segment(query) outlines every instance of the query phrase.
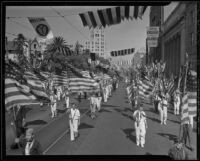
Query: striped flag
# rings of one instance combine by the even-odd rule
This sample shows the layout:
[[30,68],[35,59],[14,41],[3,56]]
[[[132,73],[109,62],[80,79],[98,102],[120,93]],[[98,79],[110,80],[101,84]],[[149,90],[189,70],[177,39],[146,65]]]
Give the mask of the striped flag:
[[147,80],[140,80],[138,81],[139,91],[139,97],[143,99],[149,99],[151,94],[152,94],[153,90],[153,86],[151,82]]
[[100,27],[99,28],[103,26],[104,27],[112,25],[115,25],[121,23],[121,20],[124,20],[124,18],[133,20],[135,18],[136,20],[138,16],[141,20],[144,14],[145,10],[146,10],[147,6],[117,6],[119,7],[114,7],[100,10],[96,11],[91,11],[79,14],[80,17],[82,21],[84,27],[88,26],[89,28],[94,27],[92,28],[98,27]]
[[34,104],[38,103],[42,101],[42,97],[40,97],[32,91],[32,90],[27,81],[23,76],[23,69],[19,69],[21,68],[15,64],[10,63],[5,65],[6,68],[5,73],[5,106],[7,110],[16,105],[27,105]]
[[68,86],[69,82],[69,79],[64,73],[60,75],[52,74],[53,81],[53,85],[56,86]]
[[79,91],[86,92],[96,92],[100,90],[99,83],[97,83],[94,79],[84,78],[70,78],[69,81],[69,89],[72,93],[77,92],[81,92]]
[[182,101],[181,116],[181,124],[185,124],[189,122],[189,118],[188,105],[188,94],[187,93],[183,96]]

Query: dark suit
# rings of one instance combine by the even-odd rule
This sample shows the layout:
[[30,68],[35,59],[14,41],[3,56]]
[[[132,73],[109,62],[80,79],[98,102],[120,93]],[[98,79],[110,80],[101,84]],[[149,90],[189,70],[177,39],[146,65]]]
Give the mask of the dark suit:
[[[34,139],[34,142],[30,150],[30,155],[42,155],[43,154],[41,145],[40,144],[37,140]],[[22,150],[22,154],[25,155],[25,150],[27,142],[25,139],[22,139],[19,144],[20,144]]]

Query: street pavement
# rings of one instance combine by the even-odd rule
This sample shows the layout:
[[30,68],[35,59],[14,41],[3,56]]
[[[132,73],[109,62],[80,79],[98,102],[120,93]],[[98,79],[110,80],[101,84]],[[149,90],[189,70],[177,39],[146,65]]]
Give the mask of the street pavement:
[[[80,105],[81,119],[81,123],[79,127],[79,131],[80,135],[76,141],[72,142],[70,140],[68,118],[62,106],[63,102],[59,108],[59,117],[52,119],[50,116],[50,108],[44,106],[44,111],[42,111],[38,108],[32,108],[27,114],[27,118],[29,119],[28,124],[36,130],[36,137],[41,144],[45,155],[167,155],[169,149],[173,144],[173,139],[179,135],[180,121],[180,116],[173,115],[173,111],[169,108],[167,125],[161,125],[159,119],[159,115],[155,113],[152,105],[147,103],[143,104],[143,106],[147,116],[147,121],[148,127],[146,135],[146,141],[144,149],[136,146],[136,141],[134,125],[131,108],[127,101],[127,98],[125,92],[125,84],[120,82],[119,88],[112,94],[107,103],[103,103],[101,111],[97,113],[97,118],[93,120],[89,117],[89,101],[83,99]],[[190,154],[192,158],[196,158],[197,143],[196,122],[194,123],[195,127],[192,133],[192,146],[194,147],[194,151]],[[21,155],[20,150],[7,150],[7,156],[8,155]],[[8,126],[6,127],[7,136],[6,141],[12,136]],[[7,141],[7,149],[9,144]]]

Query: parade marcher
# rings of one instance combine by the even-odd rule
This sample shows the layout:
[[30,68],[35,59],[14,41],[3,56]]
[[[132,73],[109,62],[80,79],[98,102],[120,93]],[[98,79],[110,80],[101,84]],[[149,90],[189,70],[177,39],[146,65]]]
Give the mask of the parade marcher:
[[163,94],[162,102],[163,110],[163,121],[160,122],[163,122],[166,126],[167,117],[168,107],[168,103],[166,98],[166,94]]
[[25,107],[23,106],[18,105],[14,106],[11,110],[13,111],[10,111],[12,115],[12,119],[11,124],[13,128],[15,134],[15,138],[14,142],[11,146],[10,148],[12,149],[16,149],[19,148],[18,143],[19,143],[19,139],[22,134],[25,130],[25,122],[26,114]]
[[98,94],[96,98],[97,99],[96,102],[97,110],[100,111],[101,109],[101,104],[102,98],[100,92],[98,92]]
[[180,93],[178,89],[177,89],[174,94],[174,113],[175,115],[179,115],[180,99]]
[[57,96],[54,92],[53,94],[53,90],[50,94],[50,99],[51,103],[50,107],[51,105],[52,118],[57,116]]
[[135,121],[135,125],[136,137],[136,141],[138,147],[140,144],[143,149],[145,142],[145,138],[147,126],[146,116],[145,112],[144,112],[141,104],[139,102],[138,106],[138,110],[137,110],[133,113],[133,117]]
[[74,100],[72,100],[71,103],[71,108],[66,112],[69,113],[69,117],[70,133],[70,140],[73,141],[78,137],[78,127],[80,124],[80,112],[78,108],[78,101]]
[[57,97],[58,101],[60,101],[60,97],[62,93],[62,90],[60,85],[58,88],[57,86]]
[[90,103],[91,114],[91,118],[93,119],[97,116],[95,115],[96,109],[96,100],[95,95],[93,92],[89,99]]
[[68,109],[69,107],[69,91],[70,90],[66,89],[63,95],[63,96],[65,99],[66,108]]
[[193,149],[191,145],[191,128],[192,130],[190,123],[189,125],[189,121],[187,122],[186,123],[182,125],[182,131],[183,129],[182,134],[182,141],[186,148],[187,144],[187,139],[189,144],[188,148],[191,150],[193,150]]
[[22,154],[25,155],[41,155],[43,154],[41,144],[35,139],[34,130],[32,128],[28,128],[26,131],[26,133],[25,138],[21,138],[20,142],[19,144],[22,150]]
[[162,101],[163,100],[161,95],[160,92],[158,96],[160,97],[160,101],[158,103],[158,112],[159,110],[161,124],[163,124],[163,122],[164,116],[163,118],[164,114],[164,111]]
[[161,99],[159,95],[159,92],[157,90],[155,93],[154,100],[154,104],[155,112],[158,113],[159,112],[158,109],[159,101],[160,103]]
[[174,145],[169,149],[168,154],[171,159],[176,160],[188,160],[192,158],[189,158],[189,153],[182,142],[179,142],[178,139],[175,139],[174,141]]

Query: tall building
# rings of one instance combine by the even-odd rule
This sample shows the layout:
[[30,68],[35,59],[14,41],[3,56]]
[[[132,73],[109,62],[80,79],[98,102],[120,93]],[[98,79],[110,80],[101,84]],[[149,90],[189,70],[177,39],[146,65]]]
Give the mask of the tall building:
[[[159,27],[161,32],[161,26],[164,20],[164,13],[163,6],[151,6],[150,11],[149,22],[149,26],[152,27]],[[148,56],[149,54],[149,60],[147,61],[152,62],[156,60],[160,61],[161,59],[161,41],[159,37],[158,40],[158,46],[156,47],[150,47],[148,53],[149,51]]]
[[105,33],[103,28],[94,28],[96,29],[91,29],[90,41],[86,41],[85,44],[85,49],[89,49],[91,53],[92,52],[98,54],[98,56],[103,57],[104,57],[106,47],[104,46],[106,46],[105,41]]
[[186,24],[185,22],[186,28],[185,28],[186,30],[186,51],[188,54],[189,61],[192,63],[192,68],[195,70],[197,70],[197,2],[193,1],[186,3],[186,8],[185,12],[186,12],[185,16]]

